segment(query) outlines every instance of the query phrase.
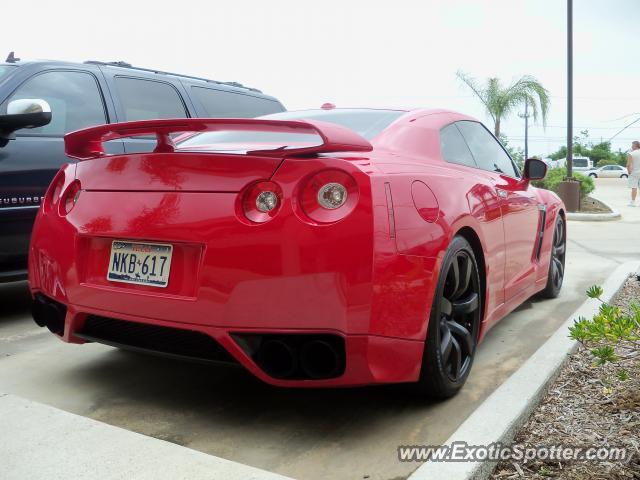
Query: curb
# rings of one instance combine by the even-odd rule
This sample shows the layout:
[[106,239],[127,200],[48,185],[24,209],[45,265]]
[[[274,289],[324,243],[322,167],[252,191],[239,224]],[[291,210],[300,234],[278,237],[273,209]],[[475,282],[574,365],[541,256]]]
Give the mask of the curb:
[[594,198],[608,207],[612,211],[609,213],[589,213],[567,212],[566,215],[567,220],[580,221],[596,221],[598,222],[619,220],[621,216],[620,212],[612,207],[607,203],[601,199],[596,196],[591,195],[592,198]]
[[[569,355],[576,349],[578,343],[568,338],[568,329],[579,316],[590,317],[599,310],[599,302],[594,299],[587,299],[532,356],[479,406],[449,438],[443,445],[450,445],[455,442],[471,445],[489,445],[495,443],[509,444],[517,430],[523,425],[546,392],[548,385],[553,381]],[[496,462],[428,462],[421,465],[407,480],[427,480],[442,479],[453,480],[486,479],[496,466]],[[640,262],[634,261],[621,264],[607,279],[603,285],[604,292],[602,299],[607,302],[617,293],[630,274],[635,273],[640,267]]]
[[190,449],[176,444],[150,437],[67,412],[13,395],[0,393],[0,423],[2,430],[0,437],[0,477],[4,480],[66,480],[70,478],[81,480],[119,480],[123,479],[154,480],[287,480],[287,477]]
[[610,213],[592,213],[594,214],[585,213],[567,212],[566,214],[567,220],[576,221],[591,221],[598,222],[619,220],[621,218],[621,214],[616,210],[614,210]]

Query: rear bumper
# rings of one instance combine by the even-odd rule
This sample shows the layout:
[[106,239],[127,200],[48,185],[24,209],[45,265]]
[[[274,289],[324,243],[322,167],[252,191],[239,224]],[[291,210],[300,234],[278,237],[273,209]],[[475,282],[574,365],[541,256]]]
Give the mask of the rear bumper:
[[[147,326],[156,326],[174,330],[176,342],[180,340],[182,332],[196,332],[214,340],[216,345],[212,345],[212,354],[209,360],[214,363],[223,363],[240,365],[265,382],[276,386],[287,387],[304,387],[355,386],[371,384],[412,382],[418,380],[424,343],[419,341],[370,335],[350,335],[328,329],[265,329],[227,328],[177,322],[171,322],[145,318],[133,315],[120,313],[115,316],[112,312],[67,304],[64,320],[64,331],[60,338],[65,342],[81,344],[90,341],[97,341],[119,347],[128,348],[171,357],[208,361],[195,355],[178,355],[172,352],[141,348],[126,342],[112,342],[94,338],[84,333],[86,320],[92,316],[106,317]],[[274,378],[265,372],[236,339],[244,334],[251,335],[261,334],[286,336],[322,334],[338,336],[344,340],[345,360],[344,370],[340,376],[333,378],[313,380],[307,379],[286,379]]]

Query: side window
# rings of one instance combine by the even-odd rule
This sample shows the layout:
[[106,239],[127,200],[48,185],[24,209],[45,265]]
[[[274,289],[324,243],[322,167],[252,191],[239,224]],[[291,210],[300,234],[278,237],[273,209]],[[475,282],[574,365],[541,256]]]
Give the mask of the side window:
[[34,135],[51,136],[61,136],[68,132],[105,123],[107,122],[103,101],[98,84],[94,76],[88,72],[70,71],[48,71],[29,78],[4,102],[0,111],[6,111],[7,104],[12,100],[30,98],[42,99],[48,102],[52,111],[52,120],[48,125],[27,130],[17,131],[18,135],[30,136]]
[[193,86],[190,90],[200,102],[209,117],[250,118],[283,111],[283,109],[279,103],[271,100],[233,92]]
[[456,123],[459,128],[469,147],[473,156],[479,167],[485,170],[501,173],[513,177],[520,177],[511,159],[499,143],[488,131],[483,125],[477,122],[469,121],[460,121]]
[[451,124],[440,130],[440,143],[441,153],[443,157],[447,162],[459,164],[477,168],[477,165],[473,158],[465,141],[455,124]]
[[152,119],[187,118],[187,113],[182,100],[177,90],[171,85],[167,83],[128,77],[114,77],[116,88],[124,113],[124,121],[132,121]]

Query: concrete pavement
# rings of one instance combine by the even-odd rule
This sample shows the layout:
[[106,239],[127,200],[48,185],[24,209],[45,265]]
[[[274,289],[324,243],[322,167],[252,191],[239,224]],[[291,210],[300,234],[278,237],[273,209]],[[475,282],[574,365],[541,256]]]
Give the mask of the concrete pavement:
[[288,480],[282,476],[225,460],[167,442],[145,436],[7,394],[0,394],[0,424],[2,428],[0,439],[0,475],[3,480],[43,479],[52,480],[92,480],[96,479],[151,480]]
[[63,344],[31,322],[27,309],[26,283],[0,286],[0,305],[4,306],[0,320],[0,392],[11,393],[90,418],[221,457],[301,479],[352,478],[390,479],[407,477],[418,465],[398,462],[396,448],[402,444],[438,444],[444,442],[476,407],[547,340],[584,299],[584,291],[589,285],[602,282],[621,261],[640,259],[640,208],[625,207],[627,190],[623,180],[596,179],[597,195],[620,210],[624,219],[603,224],[570,221],[565,284],[561,296],[551,301],[532,299],[502,321],[489,333],[480,348],[468,383],[457,397],[443,403],[428,403],[416,398],[403,386],[336,390],[290,390],[273,388],[262,384],[241,370],[207,367],[128,353],[95,344],[79,346]]

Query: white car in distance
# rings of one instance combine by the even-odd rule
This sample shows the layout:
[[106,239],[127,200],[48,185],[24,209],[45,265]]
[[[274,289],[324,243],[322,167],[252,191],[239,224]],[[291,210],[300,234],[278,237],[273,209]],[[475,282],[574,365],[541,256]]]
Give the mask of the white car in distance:
[[580,173],[596,178],[628,178],[628,172],[626,168],[622,166],[618,165],[606,165],[596,169],[591,169]]

